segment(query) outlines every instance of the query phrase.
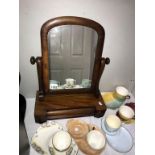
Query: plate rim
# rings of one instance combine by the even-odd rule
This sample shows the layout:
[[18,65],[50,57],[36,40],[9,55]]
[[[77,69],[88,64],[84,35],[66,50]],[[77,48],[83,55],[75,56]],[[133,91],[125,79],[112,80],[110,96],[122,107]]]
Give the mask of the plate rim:
[[[116,151],[120,153],[125,153],[129,152],[132,148],[134,144],[133,137],[131,134],[125,127],[121,126],[120,130],[121,132],[121,129],[125,131],[129,136],[130,138],[131,136],[131,147],[126,151],[121,151],[111,145],[111,143],[109,143],[108,136],[110,137],[113,137],[111,135],[108,135],[106,134],[107,141],[111,148],[112,148]],[[113,135],[113,136],[114,137],[118,135],[116,134],[117,135]]]
[[[48,153],[44,148],[43,150],[42,145],[41,147],[39,143],[38,145],[38,143],[34,141],[35,135],[36,137],[39,133],[40,132],[44,129],[48,127],[51,127],[57,125],[57,127],[58,131],[63,130],[64,130],[63,126],[61,124],[54,121],[48,120],[50,121],[47,121],[41,124],[40,125],[36,130],[31,138],[30,143],[30,144],[34,150],[40,154],[44,155],[48,155]],[[37,151],[36,149],[37,147],[40,148],[41,152]]]

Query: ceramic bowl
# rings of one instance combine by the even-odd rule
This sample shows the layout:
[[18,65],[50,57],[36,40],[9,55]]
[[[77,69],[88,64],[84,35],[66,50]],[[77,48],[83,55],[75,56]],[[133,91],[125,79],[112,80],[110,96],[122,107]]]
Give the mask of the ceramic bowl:
[[53,137],[52,142],[53,140],[53,145],[55,149],[61,152],[66,151],[70,146],[72,141],[71,137],[69,133],[65,131],[60,131],[56,133]]
[[86,138],[88,143],[91,148],[95,150],[99,150],[103,149],[106,143],[106,141],[105,137],[100,131],[96,130],[93,130],[88,133]]
[[131,107],[124,105],[122,105],[119,109],[119,116],[124,120],[128,120],[133,118],[134,116],[134,111]]
[[104,121],[105,125],[105,128],[110,132],[114,132],[118,130],[119,130],[119,129],[121,126],[121,122],[120,118],[115,115],[108,115],[105,119],[105,123]]

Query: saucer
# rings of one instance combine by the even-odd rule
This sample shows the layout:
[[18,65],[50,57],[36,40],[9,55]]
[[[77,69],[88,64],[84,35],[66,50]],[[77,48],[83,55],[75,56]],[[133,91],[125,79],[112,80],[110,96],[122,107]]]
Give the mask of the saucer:
[[76,89],[83,88],[81,85],[76,85],[72,88]]
[[49,149],[48,146],[49,141],[52,136],[57,132],[63,130],[63,127],[57,123],[56,123],[52,121],[48,121],[44,123],[43,123],[37,130],[33,136],[31,140],[31,146],[39,153],[43,155],[50,155]]
[[101,133],[104,134],[104,138],[105,136],[105,135],[101,130],[100,128],[92,124],[87,124],[86,122],[76,119],[72,119],[67,122],[67,127],[68,131],[72,137],[75,141],[78,146],[79,150],[85,154],[90,155],[100,155],[104,150],[106,145],[106,141],[105,144],[104,148],[100,149],[101,150],[96,150],[92,148],[91,148],[86,139],[88,133],[93,130],[97,130],[101,132]]
[[105,119],[102,119],[101,122],[101,126],[103,131],[107,134],[112,136],[117,134],[118,133],[120,129],[116,131],[111,132],[107,130],[105,126],[105,121],[104,123]]
[[81,138],[85,136],[87,135],[85,134],[87,134],[89,130],[89,126],[83,121],[75,119],[76,120],[72,119],[68,121],[67,124],[68,131],[73,138]]
[[118,134],[113,135],[113,136],[106,134],[106,137],[109,145],[115,150],[122,153],[125,153],[130,151],[133,145],[133,139],[131,135],[128,131],[128,130],[123,127],[122,127],[118,130],[120,131],[116,133]]
[[75,89],[84,88],[80,85],[68,86],[69,85],[65,84],[61,86],[61,89]]
[[73,139],[72,140],[71,146],[70,147],[67,151],[63,152],[60,152],[55,149],[54,148],[52,141],[52,138],[49,142],[48,147],[49,147],[50,155],[77,155],[78,151],[78,147]]

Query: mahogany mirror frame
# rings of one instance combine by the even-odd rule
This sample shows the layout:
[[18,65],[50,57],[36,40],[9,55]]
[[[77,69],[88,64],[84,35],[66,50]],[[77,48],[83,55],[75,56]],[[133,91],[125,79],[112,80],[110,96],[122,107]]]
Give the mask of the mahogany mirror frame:
[[[110,59],[102,57],[102,52],[104,43],[105,33],[104,28],[98,23],[92,20],[80,17],[68,16],[62,16],[64,17],[59,17],[49,20],[42,25],[41,32],[41,44],[42,56],[37,58],[31,57],[30,60],[31,64],[37,64],[38,80],[39,85],[39,89],[36,95],[35,112],[34,113],[36,122],[41,123],[49,119],[54,119],[74,117],[95,115],[93,116],[97,117],[101,117],[105,114],[106,109],[105,105],[100,93],[99,88],[99,83],[101,76],[106,64],[110,64]],[[49,89],[49,64],[48,53],[49,55],[48,48],[48,32],[53,28],[57,26],[61,26],[64,25],[76,25],[85,26],[92,29],[96,31],[98,35],[95,57],[93,70],[91,88],[74,89],[54,90]],[[65,101],[63,102],[59,99],[62,98]],[[65,102],[68,102],[68,106]],[[85,98],[85,101],[82,100]]]

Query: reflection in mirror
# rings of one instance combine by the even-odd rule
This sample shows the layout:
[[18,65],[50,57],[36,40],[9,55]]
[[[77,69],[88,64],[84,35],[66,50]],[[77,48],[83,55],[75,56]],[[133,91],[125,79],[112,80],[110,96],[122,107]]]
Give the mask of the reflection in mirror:
[[91,28],[85,27],[86,26],[74,25],[63,25],[61,26],[55,27],[50,30],[48,34],[49,62],[49,80],[50,78],[49,85],[50,83],[49,88],[52,89],[72,89],[87,88],[91,87],[91,84],[93,68],[97,43],[97,32]]

